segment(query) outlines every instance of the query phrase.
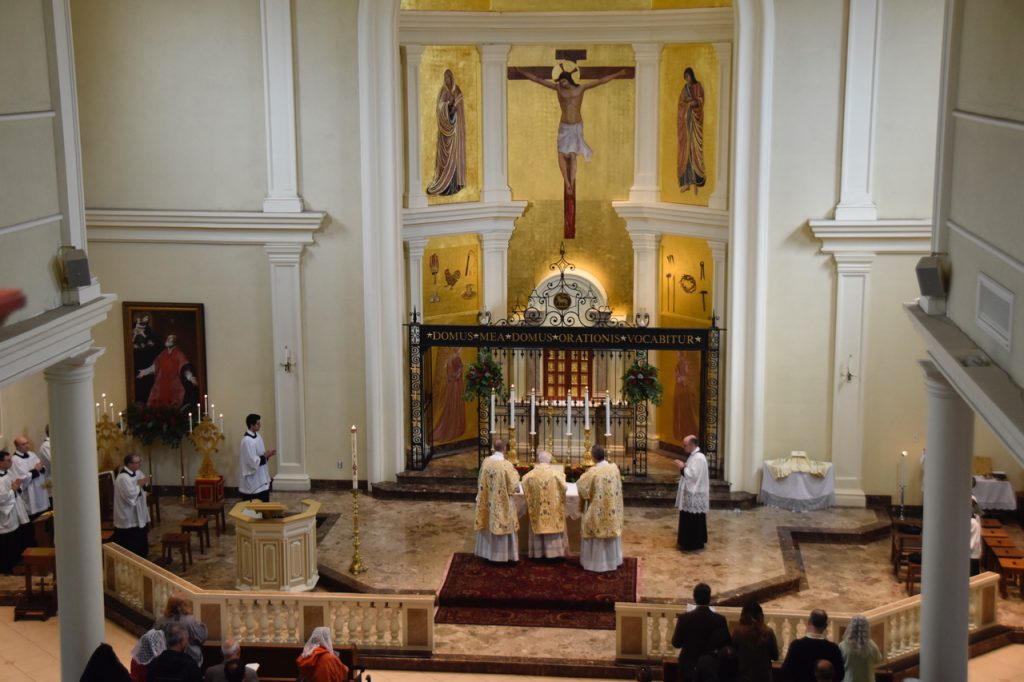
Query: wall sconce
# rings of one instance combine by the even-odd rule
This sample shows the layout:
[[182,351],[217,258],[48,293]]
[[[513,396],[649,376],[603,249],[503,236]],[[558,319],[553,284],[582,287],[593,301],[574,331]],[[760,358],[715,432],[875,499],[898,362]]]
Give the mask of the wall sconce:
[[291,357],[291,353],[289,348],[286,344],[284,356],[285,362],[279,364],[287,373],[291,372],[293,367],[295,367],[298,363],[293,363]]
[[489,325],[491,321],[491,312],[487,310],[480,310],[477,315],[479,325],[483,326],[485,325]]
[[637,327],[644,328],[648,327],[650,323],[650,315],[645,309],[641,309],[638,313],[635,314],[635,324]]

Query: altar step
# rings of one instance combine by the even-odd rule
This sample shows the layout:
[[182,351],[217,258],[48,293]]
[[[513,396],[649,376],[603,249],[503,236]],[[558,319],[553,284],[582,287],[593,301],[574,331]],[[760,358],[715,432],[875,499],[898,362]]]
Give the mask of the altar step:
[[[398,474],[396,482],[377,483],[373,485],[373,496],[382,499],[427,500],[470,502],[475,500],[477,486],[475,473],[467,470],[407,471]],[[678,476],[653,475],[648,477],[624,477],[623,493],[625,502],[629,506],[652,507],[670,507],[674,505],[678,480]],[[748,509],[756,506],[756,496],[745,492],[731,492],[729,482],[719,480],[711,480],[710,506],[715,509]]]

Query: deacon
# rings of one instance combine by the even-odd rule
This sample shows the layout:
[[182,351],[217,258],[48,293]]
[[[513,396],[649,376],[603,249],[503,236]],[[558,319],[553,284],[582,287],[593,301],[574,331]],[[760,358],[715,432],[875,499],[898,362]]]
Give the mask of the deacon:
[[114,524],[115,528],[113,541],[143,558],[147,558],[149,547],[147,525],[150,520],[146,498],[146,489],[150,480],[140,471],[141,459],[137,454],[129,454],[124,457],[123,466],[115,479],[114,502]]
[[554,558],[566,556],[568,552],[568,541],[565,518],[565,501],[567,486],[564,467],[551,465],[552,455],[546,451],[541,451],[538,455],[538,464],[522,478],[522,485],[528,508],[530,525],[528,555],[532,558]]
[[624,513],[621,475],[617,466],[607,461],[603,447],[595,444],[591,451],[595,464],[581,476],[577,483],[581,500],[587,503],[582,519],[580,561],[583,568],[588,571],[603,572],[616,570],[623,562],[621,533],[623,528]]
[[10,574],[14,566],[20,559],[25,545],[23,528],[28,528],[28,516],[22,498],[22,480],[10,471],[13,463],[9,451],[0,450],[0,574]]
[[479,474],[475,525],[476,537],[474,554],[484,559],[495,562],[516,562],[518,558],[518,543],[517,539],[518,521],[517,514],[511,497],[519,483],[519,476],[514,466],[505,459],[506,442],[501,439],[495,439],[493,454],[482,461]]
[[689,435],[683,440],[683,449],[688,454],[684,461],[672,460],[681,473],[677,491],[676,506],[679,510],[679,521],[677,539],[678,546],[683,550],[702,550],[707,540],[706,514],[709,508],[709,480],[706,456],[700,451],[697,436]]
[[261,426],[261,417],[257,414],[249,414],[246,418],[247,430],[240,443],[239,492],[243,501],[254,500],[269,502],[271,483],[268,464],[269,460],[276,455],[276,449],[267,451],[262,437],[259,433]]
[[23,491],[27,510],[30,520],[33,520],[44,512],[49,509],[49,497],[45,486],[44,488],[46,468],[44,464],[36,454],[29,449],[29,442],[27,438],[20,436],[14,439],[15,450],[13,464],[13,469],[16,476],[22,480]]

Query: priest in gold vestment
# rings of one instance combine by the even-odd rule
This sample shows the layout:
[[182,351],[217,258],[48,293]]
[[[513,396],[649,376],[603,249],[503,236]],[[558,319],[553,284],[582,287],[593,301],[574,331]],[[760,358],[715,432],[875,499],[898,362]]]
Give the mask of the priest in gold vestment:
[[577,483],[580,498],[587,503],[582,517],[580,563],[585,570],[603,572],[616,570],[623,562],[621,534],[623,528],[624,512],[621,474],[617,466],[606,460],[604,448],[596,444],[591,451],[595,464],[581,476]]
[[522,484],[527,504],[530,522],[528,555],[532,558],[554,558],[566,556],[568,552],[568,539],[565,516],[565,501],[567,485],[564,468],[551,464],[552,456],[548,451],[541,451],[538,455],[538,464],[522,478]]
[[517,539],[518,519],[512,496],[519,483],[519,475],[515,468],[504,456],[506,444],[502,439],[496,439],[493,454],[482,461],[479,474],[475,525],[476,537],[474,554],[484,559],[496,562],[514,562],[518,560],[518,543]]

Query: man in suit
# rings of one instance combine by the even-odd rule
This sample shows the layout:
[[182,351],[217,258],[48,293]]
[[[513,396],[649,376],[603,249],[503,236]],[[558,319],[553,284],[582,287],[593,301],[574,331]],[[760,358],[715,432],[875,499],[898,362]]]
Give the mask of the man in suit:
[[240,652],[240,644],[237,639],[232,638],[222,643],[221,647],[223,662],[217,665],[211,666],[205,671],[205,682],[226,682],[228,678],[225,669],[244,667],[244,682],[258,682],[258,674],[253,670],[245,666],[241,659]]
[[693,590],[695,608],[678,616],[672,640],[672,646],[680,648],[679,661],[680,681],[687,682],[693,679],[698,660],[703,656],[712,655],[719,649],[732,643],[725,617],[710,610],[711,587],[704,583],[699,583]]
[[835,679],[843,679],[845,670],[842,653],[838,645],[825,639],[829,620],[827,614],[823,609],[813,609],[808,618],[805,636],[791,642],[782,666],[783,678],[795,682],[815,682],[817,665],[822,659],[831,662]]

